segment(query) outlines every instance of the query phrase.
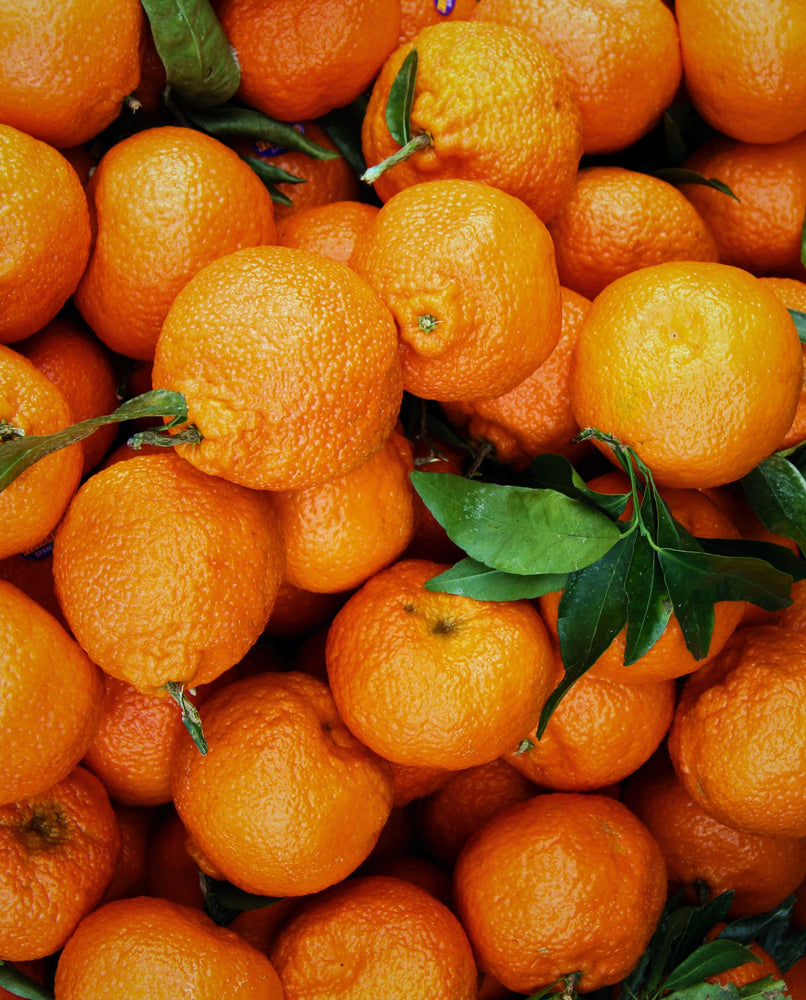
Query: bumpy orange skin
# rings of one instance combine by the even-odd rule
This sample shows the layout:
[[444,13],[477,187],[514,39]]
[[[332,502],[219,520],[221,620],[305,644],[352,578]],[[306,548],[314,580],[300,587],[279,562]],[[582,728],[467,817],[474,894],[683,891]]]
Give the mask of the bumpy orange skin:
[[145,17],[138,0],[48,0],[22,8],[13,0],[4,0],[0,6],[0,122],[17,127],[59,148],[77,146],[98,134],[118,116],[124,98],[136,88],[140,74],[140,46]]
[[85,482],[59,526],[54,543],[54,576],[58,598],[71,630],[87,653],[104,671],[148,693],[156,691],[170,680],[190,685],[209,682],[239,661],[257,640],[268,619],[283,574],[284,554],[277,520],[268,496],[201,473],[175,454],[139,456],[104,469]]
[[485,0],[475,9],[474,20],[510,24],[525,29],[558,58],[573,84],[582,117],[583,147],[585,153],[610,153],[631,145],[655,125],[675,95],[682,77],[682,63],[677,27],[673,15],[661,0],[635,0],[628,4],[612,0]]
[[802,580],[793,582],[790,594],[793,604],[774,613],[770,623],[801,632],[806,633],[806,581]]
[[553,683],[554,669],[549,636],[539,615],[529,603],[480,601],[424,589],[425,582],[448,567],[425,560],[404,560],[373,576],[336,614],[327,637],[326,654],[328,678],[342,718],[354,735],[391,762],[459,769],[491,761],[506,751],[536,723]]
[[160,899],[142,896],[113,902],[99,908],[83,920],[61,954],[56,971],[55,993],[59,1000],[111,1000],[116,996],[125,996],[134,1000],[169,1000],[178,996],[192,996],[197,1000],[285,1000],[278,976],[268,959],[232,931],[216,925],[205,913]]
[[717,0],[678,0],[675,9],[680,35],[686,89],[696,110],[720,132],[749,143],[768,143],[786,140],[806,129],[806,84],[802,71],[802,54],[806,45],[806,12],[799,0],[770,0],[762,4],[753,0],[739,0],[731,6],[730,17],[726,18],[724,6]]
[[212,260],[245,247],[274,243],[276,236],[271,195],[255,173],[230,148],[210,136],[190,128],[166,126],[141,131],[113,146],[100,162],[86,189],[95,220],[95,238],[88,265],[75,293],[75,303],[96,334],[112,349],[134,359],[151,360],[163,321],[174,298],[192,276]]
[[341,200],[294,211],[278,223],[278,244],[314,251],[347,265],[355,247],[360,244],[379,210],[377,206],[351,200]]
[[81,759],[92,739],[100,719],[102,688],[101,674],[74,640],[52,616],[10,583],[0,582],[0,618],[4,640],[0,654],[0,680],[3,696],[0,700],[0,803],[7,803],[42,792],[67,776]]
[[731,919],[764,912],[777,906],[796,890],[806,875],[806,839],[763,836],[729,827],[710,816],[686,793],[665,756],[652,762],[624,782],[622,800],[647,826],[657,841],[665,858],[671,893],[685,888],[691,901],[697,901],[694,883],[701,882],[708,886],[712,897],[729,890],[734,892],[730,913]]
[[777,837],[806,837],[806,787],[802,779],[806,769],[806,744],[803,707],[806,703],[806,635],[774,625],[739,629],[718,656],[688,679],[682,691],[667,743],[676,773],[688,793],[705,811],[724,824],[755,834]]
[[[784,277],[762,277],[761,282],[774,293],[787,308],[806,313],[806,282]],[[780,444],[778,448],[788,448],[801,443],[806,439],[806,378],[805,380],[800,395],[795,415],[792,424]],[[806,372],[806,345],[802,345],[802,351],[804,359],[804,367]]]
[[668,262],[637,270],[615,280],[597,296],[579,333],[571,375],[571,404],[580,427],[597,427],[635,449],[661,486],[705,488],[739,479],[775,449],[791,425],[803,384],[802,349],[791,317],[773,293],[744,270],[715,262]]
[[415,46],[419,55],[411,117],[412,136],[426,131],[434,142],[382,174],[373,187],[384,202],[396,192],[419,181],[457,177],[486,182],[523,200],[544,222],[554,216],[569,193],[582,151],[580,114],[571,83],[556,58],[522,29],[504,25],[456,21],[425,27],[410,41],[398,47],[388,58],[374,84],[362,127],[362,148],[368,166],[378,164],[400,148],[387,129],[385,113],[390,87],[408,53]]
[[716,239],[691,202],[672,185],[656,177],[619,167],[588,167],[580,171],[571,194],[561,210],[548,226],[555,248],[560,282],[592,300],[611,281],[638,268],[673,260],[696,260],[717,261],[719,257]]
[[0,222],[0,343],[13,343],[39,330],[56,315],[76,288],[88,258],[91,236],[87,200],[76,172],[63,156],[51,146],[9,125],[0,124],[0,195],[4,208]]
[[[0,493],[0,559],[23,553],[40,545],[55,528],[77,488],[83,465],[83,455],[79,443],[44,457],[26,469]],[[62,430],[73,423],[73,416],[63,392],[35,368],[33,364],[12,348],[0,344],[0,419],[30,435],[43,435]]]
[[488,399],[506,393],[531,374],[557,346],[561,331],[561,300],[552,243],[544,223],[520,200],[490,185],[453,177],[407,187],[386,202],[350,259],[351,266],[374,287],[394,315],[398,328],[405,389],[422,398],[442,400]]
[[475,1000],[477,993],[477,972],[468,938],[454,914],[427,891],[403,879],[385,876],[364,876],[337,885],[301,907],[281,931],[269,954],[283,983],[286,1000],[336,1000],[354,997],[406,996],[414,1000]]
[[179,445],[179,452],[201,470],[258,489],[285,490],[318,485],[359,466],[380,448],[396,422],[402,395],[402,380],[394,319],[371,287],[348,267],[308,251],[273,246],[244,249],[213,262],[195,276],[173,302],[159,337],[152,378],[154,387],[181,391],[187,399],[190,422],[198,426],[204,438],[198,445]]
[[203,758],[189,741],[179,744],[173,762],[172,786],[176,809],[202,854],[231,882],[249,891],[272,896],[301,895],[316,892],[347,877],[370,853],[391,810],[393,791],[390,769],[345,728],[325,683],[300,672],[266,673],[229,684],[210,697],[203,707],[202,719],[210,750]]
[[240,84],[238,95],[245,103],[283,121],[295,121],[319,117],[334,108],[349,104],[368,87],[396,42],[400,27],[400,0],[381,0],[370,7],[359,0],[283,0],[268,7],[259,0],[225,0],[219,7],[219,18],[233,48],[240,67]]
[[661,850],[645,826],[619,801],[604,795],[553,792],[537,796],[498,814],[469,840],[453,871],[456,909],[473,945],[479,967],[511,990],[528,994],[572,972],[581,972],[578,988],[582,993],[617,983],[633,969],[649,941],[666,900],[666,874]]
[[470,20],[477,9],[479,0],[443,0],[401,0],[401,27],[398,44],[411,40],[422,28],[452,20]]
[[[769,976],[778,981],[783,980],[783,973],[772,955],[754,941],[748,944],[749,949],[756,957],[757,961],[751,960],[713,976],[706,977],[705,982],[718,984],[724,987],[730,984],[741,987]],[[713,940],[727,926],[724,922],[720,922],[709,932],[708,940]]]
[[97,906],[114,873],[121,847],[121,840],[116,818],[106,792],[100,781],[83,768],[77,767],[64,779],[42,792],[0,807],[0,952],[9,961],[38,959],[52,954],[62,947],[81,919]]

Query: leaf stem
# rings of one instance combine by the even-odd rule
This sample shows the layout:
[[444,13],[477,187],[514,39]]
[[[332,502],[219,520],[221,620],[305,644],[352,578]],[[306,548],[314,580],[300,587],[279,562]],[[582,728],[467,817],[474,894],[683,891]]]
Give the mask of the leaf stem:
[[414,136],[403,146],[380,163],[367,169],[361,176],[361,180],[368,184],[373,184],[387,170],[406,160],[419,150],[427,148],[433,144],[433,137],[427,132],[421,132]]
[[183,684],[176,682],[167,682],[164,686],[171,698],[180,706],[182,721],[192,738],[199,752],[204,756],[208,753],[209,747],[203,731],[201,719],[198,710],[189,699]]

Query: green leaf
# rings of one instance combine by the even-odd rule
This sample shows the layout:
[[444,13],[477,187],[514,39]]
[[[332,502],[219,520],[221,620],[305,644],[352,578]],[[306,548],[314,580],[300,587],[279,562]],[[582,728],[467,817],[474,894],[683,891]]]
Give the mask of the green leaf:
[[411,139],[411,111],[413,103],[418,65],[418,53],[416,48],[412,48],[405,58],[390,88],[385,111],[385,120],[390,133],[399,146],[404,147]]
[[17,997],[25,998],[25,1000],[54,1000],[54,995],[52,991],[42,986],[7,962],[0,960],[0,986]]
[[253,109],[233,106],[204,110],[182,109],[183,113],[194,126],[217,138],[242,137],[304,154],[316,160],[326,160],[338,158],[340,153],[324,148],[306,136],[302,130],[287,122],[281,122]]
[[663,985],[665,990],[677,991],[700,983],[707,977],[714,976],[748,962],[761,962],[748,947],[735,941],[722,938],[717,938],[702,945],[684,959],[665,979]]
[[246,156],[242,158],[258,175],[263,182],[268,186],[285,182],[294,184],[305,183],[305,179],[291,173],[259,157]]
[[786,971],[806,954],[806,928],[799,929],[792,926],[792,911],[796,898],[793,893],[777,907],[758,915],[754,915],[736,920],[723,929],[719,936],[726,937],[748,944],[757,941],[759,945],[773,957],[782,972]]
[[536,598],[552,591],[563,589],[568,574],[521,575],[501,572],[473,559],[467,558],[458,562],[450,569],[430,579],[425,585],[428,590],[445,592],[473,598],[477,600],[506,601]]
[[687,649],[697,661],[703,658],[708,654],[714,626],[714,614],[713,605],[694,596],[692,576],[698,565],[696,558],[698,554],[681,549],[662,548],[658,550],[658,557],[667,590],[672,603],[674,612],[684,637]]
[[644,535],[637,535],[626,581],[627,605],[627,627],[624,660],[625,667],[634,663],[651,648],[664,632],[672,612],[672,604],[655,550]]
[[270,897],[250,893],[226,881],[214,879],[200,872],[200,879],[206,912],[219,926],[226,926],[240,913],[247,910],[261,909],[280,901],[283,897]]
[[555,491],[484,483],[454,475],[413,471],[410,478],[419,495],[450,538],[472,558],[500,571],[525,575],[560,574],[574,571],[595,562],[618,541],[620,534],[617,524],[601,512]]
[[727,195],[738,202],[740,199],[735,195],[727,184],[715,178],[707,178],[695,171],[680,167],[666,167],[654,171],[654,175],[672,184],[693,184],[707,186]]
[[101,426],[143,418],[172,417],[171,423],[165,426],[164,430],[186,421],[188,416],[186,400],[181,393],[161,389],[148,392],[125,402],[111,414],[88,419],[48,435],[16,435],[7,440],[1,438],[10,432],[0,427],[0,492],[26,469],[45,456],[84,439]]
[[722,556],[748,557],[769,563],[777,570],[797,580],[806,578],[806,560],[795,555],[788,547],[779,544],[748,539],[716,539],[699,537],[698,539],[703,551]]
[[741,479],[741,484],[748,501],[765,526],[771,531],[794,540],[802,552],[806,552],[806,479],[793,463],[777,454],[768,457]]
[[222,104],[234,95],[240,83],[240,71],[229,42],[208,0],[141,0],[150,24],[158,54],[165,68],[167,84],[188,105],[206,107]]
[[798,333],[799,339],[802,344],[806,344],[806,313],[795,309],[789,308],[788,310],[795,324]]
[[323,129],[356,174],[361,175],[366,169],[361,140],[361,127],[368,101],[366,96],[362,95],[348,105],[334,109],[318,119],[318,123]]
[[590,501],[613,518],[617,518],[625,510],[631,494],[611,494],[601,493],[591,490],[567,458],[556,454],[547,453],[536,457],[531,461],[523,477],[532,485],[555,490],[573,498]]
[[684,918],[668,956],[668,967],[664,971],[664,976],[670,968],[674,968],[699,947],[716,925],[727,920],[734,893],[729,890],[697,906],[689,905],[681,907],[680,911]]

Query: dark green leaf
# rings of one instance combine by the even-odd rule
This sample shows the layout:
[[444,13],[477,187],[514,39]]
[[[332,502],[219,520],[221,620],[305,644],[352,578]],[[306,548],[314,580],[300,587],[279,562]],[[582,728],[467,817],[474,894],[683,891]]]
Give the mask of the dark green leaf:
[[54,996],[52,991],[40,985],[10,964],[0,960],[0,986],[16,996],[30,1000],[53,1000]]
[[454,475],[414,471],[409,477],[421,498],[451,539],[470,556],[492,568],[505,572],[529,575],[566,573],[594,563],[619,540],[619,527],[603,513],[555,491],[484,483]]
[[672,184],[694,184],[708,186],[730,197],[738,202],[740,200],[725,183],[715,178],[707,178],[695,171],[680,167],[667,167],[654,171],[654,175]]
[[618,517],[625,509],[630,498],[630,494],[610,494],[600,493],[589,489],[585,482],[566,457],[548,453],[533,458],[524,475],[530,484],[555,490],[573,498],[592,501],[598,507],[614,518]]
[[228,882],[214,879],[200,872],[199,876],[206,912],[219,926],[226,926],[240,913],[247,910],[261,909],[280,901],[281,897],[268,897],[247,892]]
[[716,925],[727,920],[734,894],[732,890],[720,894],[698,906],[689,905],[680,908],[685,919],[673,943],[673,947],[669,954],[669,964],[667,969],[676,967],[689,955],[702,945],[707,936]]
[[658,557],[669,596],[672,602],[674,612],[684,637],[687,648],[695,659],[700,660],[706,656],[710,645],[714,624],[714,614],[713,605],[693,594],[692,570],[698,565],[695,558],[698,554],[680,550],[664,548],[658,551]]
[[288,207],[293,207],[293,201],[275,186],[276,168],[266,163],[263,159],[256,157],[243,157],[244,161],[249,165],[265,185],[275,203],[282,204]]
[[656,993],[659,982],[666,970],[671,950],[685,924],[686,917],[681,906],[685,892],[681,889],[668,900],[659,919],[649,943],[632,973],[622,981],[622,987],[627,997],[644,996]]
[[806,579],[806,560],[797,556],[786,546],[773,543],[746,539],[715,539],[701,537],[697,539],[704,552],[722,556],[730,556],[749,557],[769,563],[777,570],[790,576],[795,580]]
[[194,126],[218,138],[243,137],[285,150],[302,153],[316,160],[338,159],[340,153],[324,148],[307,137],[302,130],[287,122],[281,122],[253,109],[231,106],[205,110],[183,109],[183,113]]
[[664,1000],[671,998],[675,1000],[739,1000],[739,992],[736,986],[730,982],[726,985],[698,982],[691,986],[664,995]]
[[241,82],[239,68],[228,40],[208,0],[141,0],[152,30],[157,51],[166,71],[166,83],[186,104],[198,107],[209,107],[223,103],[233,96]]
[[718,555],[707,552],[696,552],[664,549],[658,553],[665,574],[672,572],[676,581],[681,581],[677,595],[679,601],[684,593],[682,578],[688,578],[689,601],[713,604],[722,601],[749,601],[769,611],[778,610],[789,605],[792,577],[787,573],[783,573],[766,561],[750,557]]
[[361,126],[365,114],[368,98],[363,95],[350,104],[333,110],[320,118],[318,122],[356,174],[360,175],[366,170],[361,141]]
[[626,582],[627,602],[627,627],[624,660],[625,667],[632,664],[647,652],[656,642],[664,631],[672,612],[672,605],[655,550],[644,535],[637,535]]
[[806,344],[806,313],[795,309],[790,308],[788,310],[795,324],[798,333],[799,339],[802,344]]
[[552,591],[559,590],[565,585],[567,575],[546,574],[533,576],[505,573],[493,569],[473,559],[467,558],[458,562],[450,569],[430,579],[426,584],[427,590],[446,592],[481,600],[506,601],[536,598]]
[[294,184],[305,183],[305,179],[291,173],[262,158],[248,156],[242,158],[258,175],[266,184],[271,185],[285,182]]
[[728,937],[746,944],[757,941],[760,946],[772,956],[782,971],[786,972],[792,965],[806,954],[806,929],[797,929],[792,926],[792,911],[796,898],[793,893],[777,907],[764,913],[735,920],[721,931],[720,937]]
[[773,975],[769,975],[739,988],[738,993],[740,1000],[790,1000],[789,990],[784,980],[776,979]]
[[669,108],[664,111],[663,118],[663,127],[665,154],[668,161],[675,164],[681,164],[687,155],[687,148],[682,133],[681,127],[674,114],[674,109]]
[[741,485],[750,504],[765,526],[771,531],[794,540],[802,552],[806,552],[806,479],[793,463],[778,455],[773,455],[764,460],[741,479]]
[[707,977],[716,975],[750,961],[760,961],[746,946],[727,939],[718,938],[702,945],[684,959],[664,980],[664,989],[674,991],[684,989],[700,983]]
[[390,88],[385,113],[386,124],[390,133],[399,146],[404,146],[411,140],[411,112],[414,96],[418,64],[418,53],[416,48],[412,48],[405,58]]

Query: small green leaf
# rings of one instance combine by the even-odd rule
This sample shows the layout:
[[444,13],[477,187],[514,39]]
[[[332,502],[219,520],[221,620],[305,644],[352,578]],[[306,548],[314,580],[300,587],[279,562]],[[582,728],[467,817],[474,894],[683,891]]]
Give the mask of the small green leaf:
[[0,986],[15,996],[29,1000],[54,1000],[54,995],[52,991],[42,986],[7,962],[0,960]]
[[792,923],[792,911],[797,897],[793,893],[777,907],[758,915],[753,915],[733,921],[719,935],[747,944],[755,941],[772,956],[782,972],[786,971],[806,954],[806,929],[794,927]]
[[575,499],[590,501],[613,518],[617,518],[625,510],[630,498],[630,494],[611,494],[601,493],[591,490],[566,457],[559,455],[549,453],[538,456],[531,461],[524,475],[525,479],[532,485],[555,490]]
[[247,156],[242,158],[258,175],[267,186],[285,182],[295,184],[306,183],[305,179],[291,173],[259,157]]
[[385,120],[390,133],[399,146],[404,147],[411,139],[411,111],[413,103],[418,65],[418,53],[416,48],[412,48],[405,58],[390,88],[385,111]]
[[727,184],[715,178],[707,178],[695,171],[680,167],[666,167],[654,171],[654,175],[674,185],[685,184],[691,184],[707,186],[727,195],[737,202],[741,200],[735,195]]
[[664,970],[664,976],[670,968],[674,968],[699,947],[716,925],[726,921],[733,901],[734,892],[729,890],[714,897],[698,906],[691,905],[683,906],[680,911],[684,917],[668,956],[668,968]]
[[502,572],[527,575],[564,574],[591,564],[607,552],[621,537],[617,524],[600,511],[555,491],[477,482],[454,475],[413,471],[409,477],[421,498],[451,539],[472,558]]
[[226,926],[241,912],[250,910],[263,909],[280,901],[285,897],[271,897],[250,893],[226,881],[214,879],[200,872],[200,882],[204,899],[205,910],[214,921],[221,926]]
[[309,138],[300,130],[287,122],[281,122],[253,109],[233,106],[204,110],[182,109],[184,114],[195,127],[217,138],[242,137],[304,154],[316,160],[326,160],[338,158],[340,153],[324,148]]
[[806,344],[806,314],[805,312],[790,308],[788,310],[795,324],[798,333],[799,339],[802,344]]
[[714,976],[748,962],[761,962],[748,947],[737,942],[722,938],[717,938],[702,945],[684,959],[666,978],[663,984],[664,990],[678,991],[699,984],[707,977]]
[[430,579],[425,585],[428,590],[445,592],[473,598],[477,600],[506,601],[536,598],[552,591],[562,589],[567,579],[567,574],[522,575],[499,572],[469,557],[458,562],[450,569]]
[[165,690],[181,709],[181,719],[200,754],[204,757],[209,751],[209,747],[204,733],[200,716],[197,708],[188,698],[184,685],[176,682],[167,682],[164,686]]
[[234,95],[240,83],[240,71],[229,42],[208,0],[141,0],[149,21],[157,51],[166,71],[167,84],[188,106],[207,107],[222,104]]
[[683,634],[687,648],[696,660],[703,659],[709,651],[714,625],[714,614],[713,605],[694,596],[693,591],[692,571],[699,565],[696,559],[697,554],[681,549],[662,548],[658,552],[658,558],[667,590],[673,606],[674,613]]
[[778,455],[771,455],[740,480],[748,501],[765,526],[771,531],[794,540],[802,552],[806,552],[806,479],[793,463]]
[[645,654],[663,634],[672,612],[672,605],[655,550],[644,535],[637,535],[626,582],[627,604],[627,628],[625,646],[624,665],[629,666]]

